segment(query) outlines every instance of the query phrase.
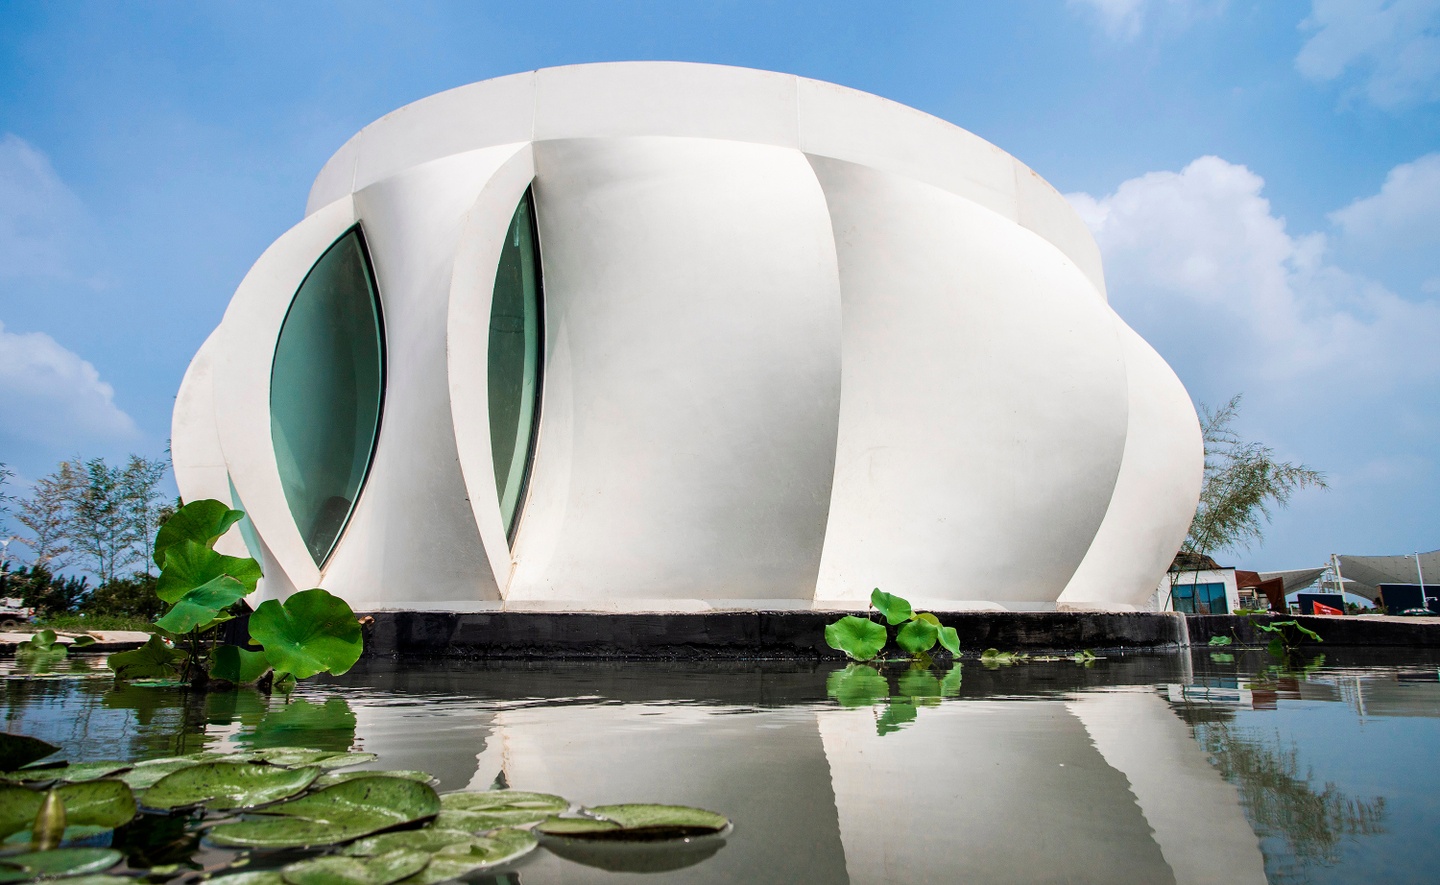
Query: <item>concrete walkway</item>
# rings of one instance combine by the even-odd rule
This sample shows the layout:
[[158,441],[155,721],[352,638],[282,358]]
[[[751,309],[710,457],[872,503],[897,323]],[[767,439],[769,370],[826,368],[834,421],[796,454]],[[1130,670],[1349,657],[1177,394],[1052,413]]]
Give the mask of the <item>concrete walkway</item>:
[[[90,635],[96,639],[96,643],[86,647],[85,651],[108,652],[126,650],[144,645],[149,639],[150,634],[138,631],[96,630],[82,633],[78,631],[57,631],[57,642],[66,645],[73,643],[75,637],[81,635]],[[17,645],[28,642],[35,631],[0,631],[0,652],[12,652]]]

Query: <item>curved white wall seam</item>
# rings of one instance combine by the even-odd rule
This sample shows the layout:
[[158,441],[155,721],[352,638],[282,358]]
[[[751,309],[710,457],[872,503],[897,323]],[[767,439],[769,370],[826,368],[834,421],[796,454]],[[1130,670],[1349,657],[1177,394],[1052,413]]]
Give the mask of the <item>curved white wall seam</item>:
[[[305,219],[262,254],[187,374],[175,408],[175,467],[185,496],[219,496],[228,470],[263,542],[268,595],[322,585],[362,608],[640,610],[855,606],[877,585],[936,609],[1136,608],[1151,594],[1194,511],[1202,462],[1195,412],[1173,371],[1106,305],[1098,249],[1061,195],[1020,162],[961,128],[875,96],[784,74],[680,63],[622,63],[547,69],[465,86],[411,104],[366,127],[339,150],[316,179]],[[284,313],[306,273],[330,243],[357,220],[363,227],[378,283],[388,350],[385,405],[370,474],[323,572],[315,566],[289,513],[269,437],[270,362]],[[533,192],[543,276],[543,371],[536,447],[511,549],[496,492],[486,391],[491,303],[503,240],[525,189]]]

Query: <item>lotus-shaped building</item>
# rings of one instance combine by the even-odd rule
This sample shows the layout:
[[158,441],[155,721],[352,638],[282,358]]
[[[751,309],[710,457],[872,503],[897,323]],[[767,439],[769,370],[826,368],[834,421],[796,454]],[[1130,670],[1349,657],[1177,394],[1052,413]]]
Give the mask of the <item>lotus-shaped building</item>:
[[479,610],[490,608],[613,611],[862,607],[876,585],[935,609],[1136,608],[1150,596],[1184,535],[1198,496],[1203,453],[1194,409],[1172,370],[1107,304],[1099,251],[1083,223],[1057,191],[1008,154],[952,124],[869,94],[790,75],[698,64],[622,63],[552,68],[459,87],[403,107],[355,134],[319,172],[304,218],[261,254],[187,372],[176,406],[171,450],[182,497],[226,499],[249,514],[228,546],[248,546],[265,567],[264,597],[320,585],[360,608]]

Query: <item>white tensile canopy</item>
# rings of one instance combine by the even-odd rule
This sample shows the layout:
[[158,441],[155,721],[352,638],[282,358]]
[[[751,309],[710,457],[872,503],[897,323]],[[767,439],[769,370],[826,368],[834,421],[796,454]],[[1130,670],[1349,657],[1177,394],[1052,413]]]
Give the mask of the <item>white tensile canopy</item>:
[[1426,583],[1440,583],[1440,549],[1424,553],[1416,554],[1369,556],[1338,555],[1342,575],[1346,580],[1346,591],[1365,596],[1373,600],[1378,596],[1378,585],[1384,583],[1401,583],[1412,584],[1421,582],[1422,574]]

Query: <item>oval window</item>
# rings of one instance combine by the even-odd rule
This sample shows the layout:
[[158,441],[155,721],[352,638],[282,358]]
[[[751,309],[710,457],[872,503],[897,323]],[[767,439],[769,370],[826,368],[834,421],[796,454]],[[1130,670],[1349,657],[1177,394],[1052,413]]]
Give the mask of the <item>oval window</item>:
[[296,293],[281,328],[272,369],[270,396],[272,438],[286,501],[315,564],[323,565],[342,533],[364,484],[378,436],[384,389],[384,338],[379,298],[361,230],[357,224],[330,246],[308,273]]
[[532,195],[527,191],[514,213],[503,246],[495,279],[489,327],[487,381],[492,454],[500,508],[508,539],[513,540],[519,508],[533,455],[540,391],[542,324],[542,291],[541,268]]

